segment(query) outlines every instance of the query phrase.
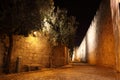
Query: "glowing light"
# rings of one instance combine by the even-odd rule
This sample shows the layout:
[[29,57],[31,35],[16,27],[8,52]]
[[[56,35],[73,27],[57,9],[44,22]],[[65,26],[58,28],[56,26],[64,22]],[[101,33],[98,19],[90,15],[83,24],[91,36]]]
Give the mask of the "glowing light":
[[35,37],[37,36],[37,32],[35,30],[33,33],[34,38]]
[[38,32],[34,32],[34,35],[38,34],[36,33]]

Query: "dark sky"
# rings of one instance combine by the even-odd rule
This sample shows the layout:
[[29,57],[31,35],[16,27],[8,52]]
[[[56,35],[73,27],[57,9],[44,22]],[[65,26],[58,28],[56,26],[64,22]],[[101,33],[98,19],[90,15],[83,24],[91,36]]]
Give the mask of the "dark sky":
[[66,8],[68,10],[68,14],[71,15],[76,16],[76,17],[80,24],[78,27],[76,34],[75,41],[76,46],[79,46],[87,31],[91,22],[91,21],[93,18],[96,12],[99,7],[101,0],[54,0],[55,4],[55,6],[59,6],[61,8]]
[[78,17],[83,18],[78,20],[82,20],[84,18],[88,18],[88,16],[92,16],[95,12],[99,5],[100,1],[101,0],[53,0],[55,1],[55,5],[59,6],[60,8],[64,8],[68,9],[69,14],[74,15]]

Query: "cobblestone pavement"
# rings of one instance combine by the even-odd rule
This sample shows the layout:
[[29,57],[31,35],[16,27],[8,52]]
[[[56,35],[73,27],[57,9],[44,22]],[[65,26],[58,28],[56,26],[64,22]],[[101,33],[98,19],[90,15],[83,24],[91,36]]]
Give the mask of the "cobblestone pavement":
[[91,66],[87,66],[83,65],[85,66],[73,66],[65,67],[54,69],[50,69],[38,71],[28,72],[20,73],[16,74],[2,75],[0,76],[0,80],[120,80],[120,74],[116,73],[114,70],[102,67]]

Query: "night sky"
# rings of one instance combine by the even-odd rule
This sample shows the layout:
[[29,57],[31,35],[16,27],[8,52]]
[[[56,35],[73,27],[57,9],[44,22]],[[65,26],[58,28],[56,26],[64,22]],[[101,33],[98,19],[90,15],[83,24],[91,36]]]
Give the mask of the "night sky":
[[79,24],[76,34],[75,41],[75,45],[78,46],[79,46],[86,33],[93,18],[96,12],[99,7],[101,0],[54,0],[55,4],[55,6],[59,6],[60,8],[64,8],[68,10],[68,15],[76,16],[76,17],[80,24]]

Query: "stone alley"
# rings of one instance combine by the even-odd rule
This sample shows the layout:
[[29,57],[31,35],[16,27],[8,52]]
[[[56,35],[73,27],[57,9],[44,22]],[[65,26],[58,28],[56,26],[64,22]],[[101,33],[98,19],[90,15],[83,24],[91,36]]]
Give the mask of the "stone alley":
[[103,67],[91,66],[87,65],[77,66],[69,65],[64,67],[53,69],[42,69],[38,71],[33,71],[21,73],[13,74],[6,75],[2,75],[0,76],[0,80],[120,80],[120,74],[119,74],[115,71],[112,69]]

